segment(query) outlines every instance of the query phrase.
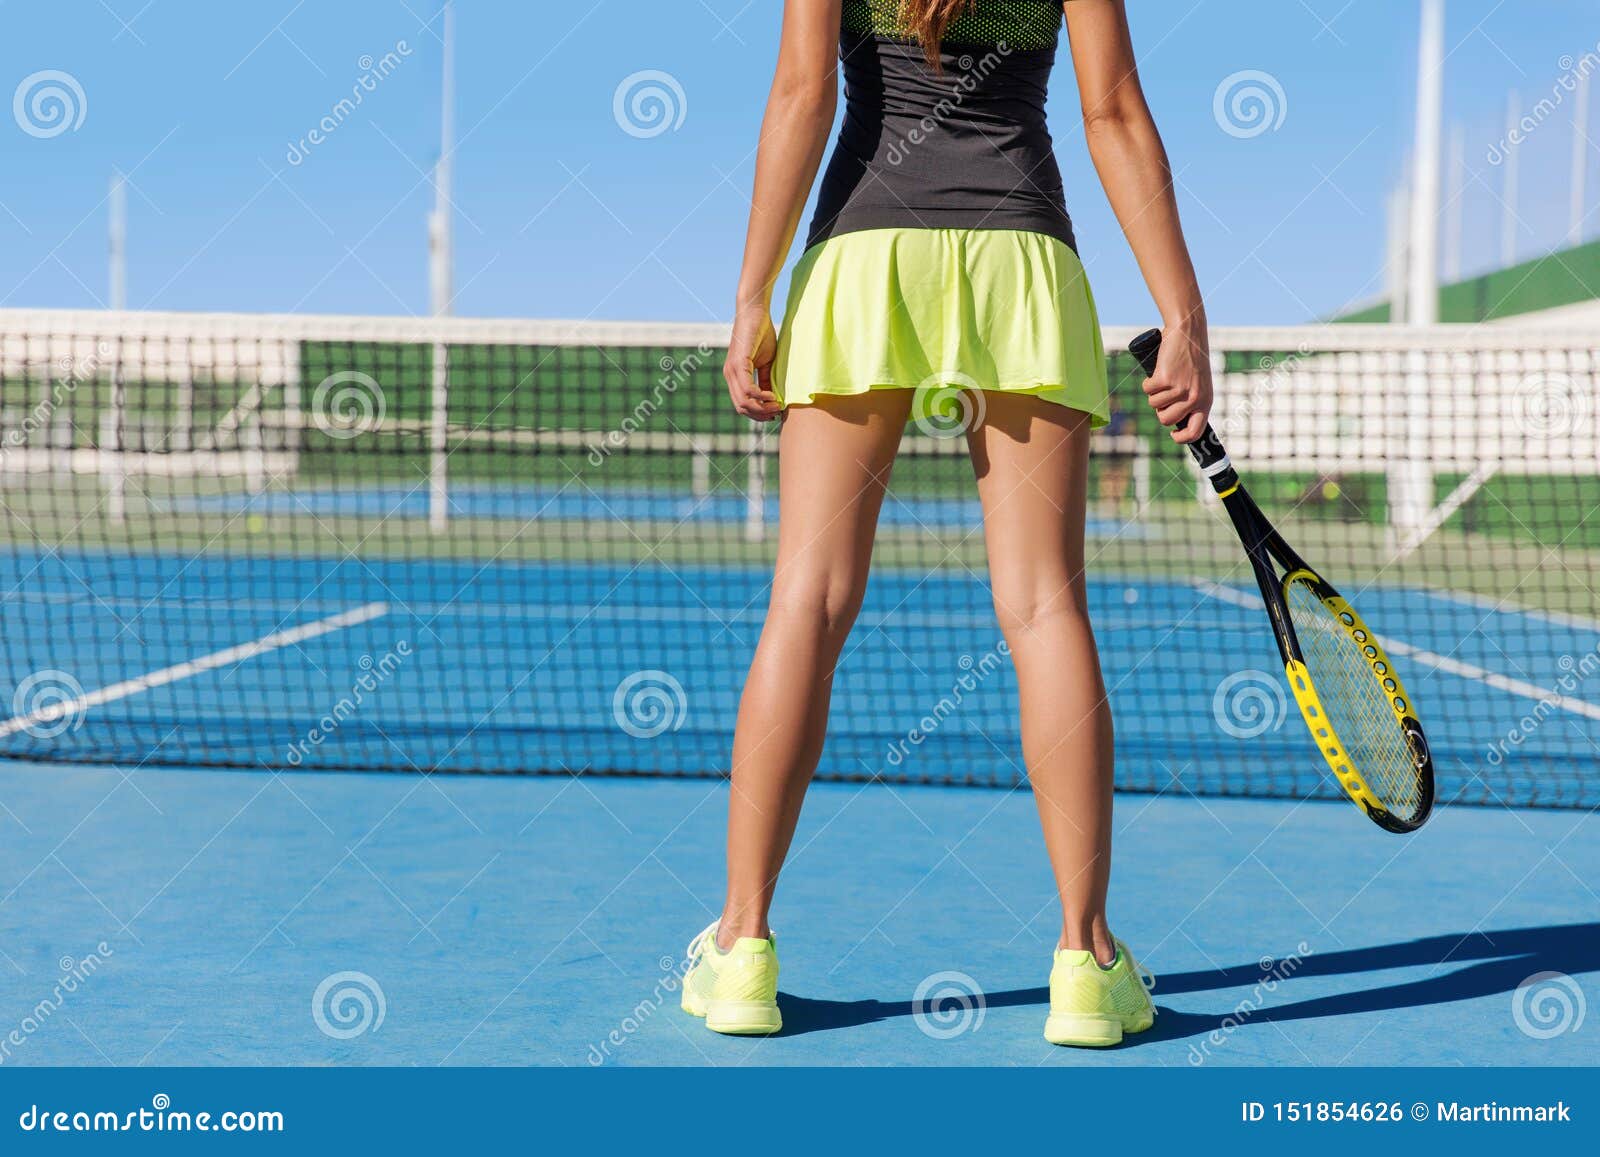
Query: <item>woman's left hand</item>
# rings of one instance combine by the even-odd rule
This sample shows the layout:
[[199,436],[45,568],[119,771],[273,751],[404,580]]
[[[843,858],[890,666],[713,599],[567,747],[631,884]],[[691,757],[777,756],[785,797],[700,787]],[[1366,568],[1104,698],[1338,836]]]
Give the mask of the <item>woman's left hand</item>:
[[765,307],[749,306],[741,308],[735,319],[723,373],[734,408],[745,417],[761,422],[771,422],[778,417],[782,409],[771,387],[771,373],[777,350],[777,340],[769,311]]

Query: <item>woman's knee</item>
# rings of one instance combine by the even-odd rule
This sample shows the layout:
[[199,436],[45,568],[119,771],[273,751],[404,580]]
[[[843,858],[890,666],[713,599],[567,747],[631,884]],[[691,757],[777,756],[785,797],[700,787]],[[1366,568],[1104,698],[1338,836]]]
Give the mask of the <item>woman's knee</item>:
[[1086,591],[1081,576],[1076,578],[1064,574],[1039,581],[991,581],[995,613],[1002,631],[1009,640],[1024,638],[1052,622],[1088,625],[1088,609]]
[[864,595],[865,582],[849,574],[823,574],[778,578],[774,583],[769,610],[769,619],[780,619],[815,631],[825,637],[841,640],[848,634],[859,612]]

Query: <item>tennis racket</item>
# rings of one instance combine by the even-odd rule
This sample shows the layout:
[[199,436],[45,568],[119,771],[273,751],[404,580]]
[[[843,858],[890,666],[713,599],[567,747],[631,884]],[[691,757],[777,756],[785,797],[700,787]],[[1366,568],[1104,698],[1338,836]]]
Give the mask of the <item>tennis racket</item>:
[[[1326,579],[1313,570],[1289,545],[1251,499],[1215,431],[1209,426],[1188,449],[1217,493],[1243,543],[1258,583],[1293,697],[1322,756],[1345,792],[1383,829],[1401,834],[1417,830],[1428,819],[1434,799],[1434,773],[1430,752],[1414,706],[1379,639]],[[1162,334],[1153,329],[1134,339],[1129,348],[1148,376],[1155,374]]]

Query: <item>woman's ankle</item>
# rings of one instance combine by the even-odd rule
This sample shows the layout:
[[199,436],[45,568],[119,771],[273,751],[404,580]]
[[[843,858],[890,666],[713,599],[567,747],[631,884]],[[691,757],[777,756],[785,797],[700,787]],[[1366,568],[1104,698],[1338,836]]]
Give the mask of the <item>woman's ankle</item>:
[[770,930],[765,915],[747,911],[741,912],[731,907],[726,908],[720,920],[716,939],[719,950],[725,951],[731,948],[736,941],[743,938],[766,939],[770,937]]
[[1057,947],[1061,949],[1090,952],[1096,961],[1107,968],[1116,961],[1117,949],[1116,944],[1103,915],[1091,918],[1065,921]]

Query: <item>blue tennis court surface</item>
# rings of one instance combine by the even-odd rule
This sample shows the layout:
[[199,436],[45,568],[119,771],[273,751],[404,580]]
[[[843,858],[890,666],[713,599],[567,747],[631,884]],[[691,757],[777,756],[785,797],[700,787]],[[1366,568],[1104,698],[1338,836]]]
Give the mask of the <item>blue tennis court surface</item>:
[[[164,551],[11,548],[0,554],[0,622],[11,658],[1,701],[0,794],[0,1062],[11,1064],[764,1065],[768,1064],[1545,1065],[1600,1063],[1586,1009],[1599,976],[1600,628],[1593,619],[1401,581],[1349,592],[1384,637],[1426,721],[1446,804],[1426,829],[1404,840],[1384,834],[1334,795],[1286,696],[1275,650],[1247,575],[1093,566],[1089,595],[1117,725],[1119,797],[1113,923],[1159,977],[1157,1028],[1109,1054],[1052,1049],[1041,1040],[1056,901],[1023,777],[1012,674],[980,566],[897,566],[891,534],[836,680],[829,743],[777,909],[786,1033],[772,1040],[719,1039],[676,1010],[679,955],[720,897],[725,768],[737,701],[767,602],[770,564],[732,555],[743,502],[695,506],[682,555],[665,557],[618,527],[681,516],[671,495],[615,492],[616,522],[552,494],[534,512],[493,489],[458,489],[463,519],[496,519],[502,554],[434,555],[405,494],[365,490],[318,511],[316,491],[227,500],[228,533],[262,522],[258,544]],[[412,551],[274,551],[273,520],[347,517],[363,501],[363,536],[394,514],[419,535]],[[590,536],[556,559],[548,536],[517,558],[517,519],[535,514]],[[970,502],[924,499],[900,530],[976,523]],[[434,769],[569,772],[555,777],[424,774]],[[210,529],[219,510],[163,512]]]
[[1600,1063],[1592,1005],[1600,985],[1600,843],[1591,813],[1448,807],[1414,838],[1382,834],[1346,803],[1119,796],[1112,922],[1158,975],[1156,1028],[1109,1053],[1054,1049],[1040,1039],[1056,917],[1050,877],[1026,792],[825,784],[813,790],[775,916],[782,951],[785,1034],[768,1040],[717,1038],[677,1010],[673,977],[679,954],[719,898],[724,785],[702,781],[306,774],[130,768],[115,770],[13,763],[0,766],[0,1016],[7,1065],[417,1064],[638,1065],[1548,1065]]

